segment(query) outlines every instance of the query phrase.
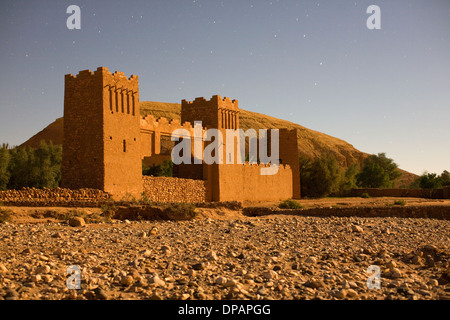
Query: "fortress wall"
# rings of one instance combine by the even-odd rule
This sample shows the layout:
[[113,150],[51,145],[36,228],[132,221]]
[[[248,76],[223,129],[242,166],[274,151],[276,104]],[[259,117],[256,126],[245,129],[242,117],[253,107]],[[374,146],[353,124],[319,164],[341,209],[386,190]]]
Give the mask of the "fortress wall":
[[156,202],[172,202],[189,203],[206,202],[206,190],[205,181],[201,180],[186,179],[167,177],[160,177],[144,176],[143,181],[144,191],[149,200]]
[[142,170],[140,152],[140,125],[138,76],[128,78],[121,72],[110,73],[107,68],[99,67],[94,73],[89,70],[81,71],[76,77],[71,74],[65,76],[64,119],[64,135],[62,173],[62,186],[73,189],[86,188],[93,188],[103,190],[119,198],[128,193],[138,197],[142,191]]
[[133,75],[128,79],[123,72],[110,73],[107,68],[99,68],[97,71],[102,73],[103,79],[103,94],[104,140],[105,158],[104,156],[105,174],[105,186],[104,190],[110,193],[119,199],[125,195],[130,194],[136,197],[140,196],[142,192],[142,174],[140,130],[139,94],[138,77]]
[[279,148],[281,163],[286,164],[290,166],[292,171],[293,199],[301,199],[300,176],[299,157],[298,146],[297,133],[297,129],[287,130],[289,129],[279,129]]
[[202,126],[210,128],[227,129],[239,129],[239,115],[238,100],[232,100],[227,97],[222,98],[220,95],[214,95],[209,101],[200,96],[193,101],[187,101],[183,99],[181,105],[181,123],[188,122],[194,125],[194,121],[202,121]]
[[73,189],[85,188],[104,189],[104,172],[105,168],[103,163],[104,149],[103,123],[102,76],[98,73],[94,74],[90,70],[80,71],[76,77],[71,74],[65,75],[64,112],[64,134],[62,168],[62,187]]
[[293,194],[292,177],[292,169],[288,166],[280,165],[278,169],[278,173],[274,175],[261,175],[260,169],[268,166],[263,165],[252,165],[248,164],[237,164],[219,165],[215,164],[204,167],[204,176],[206,180],[207,188],[207,201],[276,201],[291,198]]

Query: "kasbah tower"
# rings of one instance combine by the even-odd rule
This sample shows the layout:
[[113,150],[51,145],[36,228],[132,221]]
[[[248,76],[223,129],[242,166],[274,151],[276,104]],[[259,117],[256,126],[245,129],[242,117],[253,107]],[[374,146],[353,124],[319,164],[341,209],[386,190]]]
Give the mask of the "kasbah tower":
[[106,67],[99,67],[94,73],[89,70],[82,71],[76,76],[69,74],[65,76],[64,117],[64,137],[62,171],[62,186],[70,189],[91,188],[103,190],[119,197],[128,194],[139,197],[143,191],[142,180],[142,166],[140,152],[140,121],[138,76],[133,75],[128,79],[123,72],[110,73]]
[[[148,117],[141,119],[139,104],[139,90],[138,77],[134,75],[127,78],[123,72],[110,73],[106,67],[99,67],[94,73],[89,70],[80,71],[78,75],[66,74],[65,79],[64,112],[64,134],[62,168],[62,187],[73,189],[92,188],[109,192],[116,200],[130,195],[139,199],[143,193],[142,159],[147,156],[157,156],[160,152],[159,148],[161,136],[170,136],[176,128],[186,128],[192,132],[194,121],[201,121],[204,128],[231,129],[239,129],[239,114],[238,101],[216,95],[209,100],[198,98],[191,102],[183,100],[181,106],[181,123],[173,120],[169,123],[164,119],[158,120]],[[202,165],[203,169],[199,171],[189,164],[185,173],[189,175],[196,173],[196,179],[204,180],[207,192],[207,201],[254,200],[276,200],[290,198],[300,199],[300,190],[297,135],[295,130],[279,129],[279,158],[281,165],[276,175],[260,176],[260,165],[240,164],[224,164]],[[182,178],[189,176],[178,176]]]

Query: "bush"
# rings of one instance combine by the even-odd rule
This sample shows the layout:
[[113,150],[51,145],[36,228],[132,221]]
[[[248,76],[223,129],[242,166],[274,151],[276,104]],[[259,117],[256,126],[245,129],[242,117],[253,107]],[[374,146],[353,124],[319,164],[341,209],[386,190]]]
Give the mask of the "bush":
[[6,190],[10,177],[10,173],[8,169],[10,161],[10,153],[8,147],[8,145],[4,144],[0,147],[0,190]]
[[356,174],[357,184],[359,187],[374,188],[391,188],[395,180],[401,176],[401,173],[397,170],[398,166],[392,159],[386,157],[385,153],[380,153],[377,155],[371,155],[365,159],[363,167],[360,173]]
[[370,195],[367,193],[363,193],[362,195],[361,193],[361,198],[370,198]]
[[[0,148],[0,189],[5,189],[5,184],[7,189],[20,189],[24,187],[46,188],[55,188],[60,185],[61,177],[61,170],[62,150],[62,146],[53,146],[52,142],[48,145],[45,141],[41,141],[39,148],[35,149],[28,147],[19,147],[12,149],[8,149],[6,144]],[[7,168],[5,172],[5,163],[7,163]]]
[[300,209],[304,207],[299,203],[297,201],[290,199],[286,199],[288,200],[285,200],[279,204],[279,208],[284,209]]
[[175,220],[190,220],[196,217],[197,216],[196,207],[194,204],[186,203],[171,203],[166,207],[164,208],[162,214],[163,212],[164,219]]
[[172,177],[173,175],[173,164],[172,160],[164,160],[163,164],[157,165],[153,164],[150,168],[143,166],[143,175],[152,176],[157,176]]
[[450,173],[446,170],[444,170],[441,175],[437,175],[436,173],[428,173],[426,172],[413,182],[410,187],[413,188],[436,189],[442,188],[444,186],[449,186],[450,184]]
[[9,209],[0,209],[0,223],[3,223],[8,222],[12,220],[12,216],[13,212]]
[[312,197],[322,197],[332,195],[336,195],[340,193],[343,184],[345,173],[338,163],[336,159],[333,155],[324,155],[320,158],[315,160],[316,161],[307,160],[301,157],[299,160],[300,164],[300,175],[302,194]]
[[404,200],[395,200],[394,202],[394,206],[395,205],[405,206],[406,205],[406,201]]

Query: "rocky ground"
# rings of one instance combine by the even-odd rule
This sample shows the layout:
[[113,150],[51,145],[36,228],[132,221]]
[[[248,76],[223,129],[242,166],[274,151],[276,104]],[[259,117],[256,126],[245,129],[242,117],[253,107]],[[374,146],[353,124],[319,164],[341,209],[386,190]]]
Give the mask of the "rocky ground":
[[[235,213],[231,219],[216,219],[206,218],[188,221],[117,221],[73,227],[64,222],[22,223],[0,223],[0,299],[179,299],[183,300],[196,299],[370,299],[450,299],[450,221],[418,218],[306,217],[277,215],[255,218],[245,217]],[[67,289],[68,266],[79,266],[81,273],[81,289]],[[369,289],[366,282],[371,275],[366,271],[370,265],[379,266],[381,274],[381,289]]]

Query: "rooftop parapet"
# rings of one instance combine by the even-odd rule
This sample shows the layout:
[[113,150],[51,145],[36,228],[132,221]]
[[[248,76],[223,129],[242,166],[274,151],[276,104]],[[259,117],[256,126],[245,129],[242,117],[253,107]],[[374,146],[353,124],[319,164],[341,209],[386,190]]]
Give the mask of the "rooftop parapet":
[[96,71],[94,72],[93,72],[89,69],[80,71],[77,75],[70,74],[66,74],[65,76],[66,78],[77,79],[84,79],[95,76],[105,74],[114,78],[125,78],[129,80],[138,80],[138,76],[136,75],[132,75],[128,78],[126,77],[124,72],[116,71],[112,74],[107,67],[98,67]]

